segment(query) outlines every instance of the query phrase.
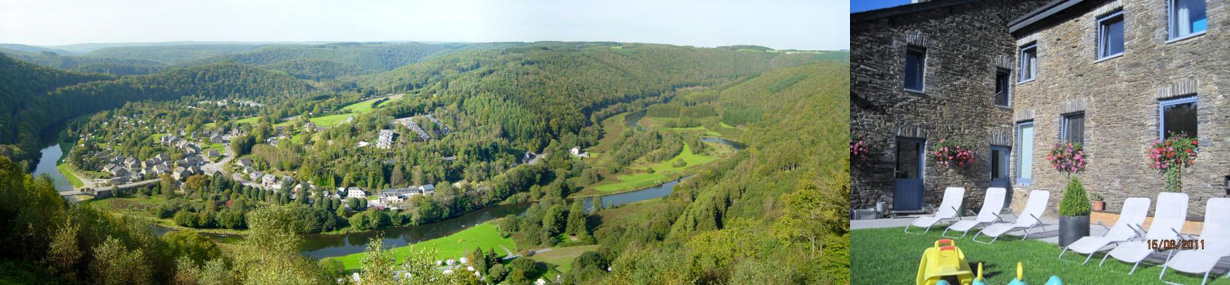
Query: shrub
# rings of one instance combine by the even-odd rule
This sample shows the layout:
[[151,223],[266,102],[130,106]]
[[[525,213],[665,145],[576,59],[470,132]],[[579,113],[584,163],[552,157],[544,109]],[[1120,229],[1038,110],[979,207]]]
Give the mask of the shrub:
[[1064,192],[1059,211],[1061,216],[1086,216],[1090,214],[1091,206],[1086,194],[1086,192],[1078,178],[1072,176]]

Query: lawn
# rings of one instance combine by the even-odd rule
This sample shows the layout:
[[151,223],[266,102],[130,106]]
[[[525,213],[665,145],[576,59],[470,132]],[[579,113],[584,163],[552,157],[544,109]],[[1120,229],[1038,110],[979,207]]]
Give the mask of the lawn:
[[[973,242],[967,239],[956,239],[956,244],[963,252],[974,269],[979,261],[984,263],[985,276],[991,284],[1006,284],[1015,277],[1015,264],[1023,261],[1025,281],[1031,284],[1042,284],[1052,275],[1059,276],[1067,284],[1156,284],[1162,266],[1146,262],[1132,275],[1127,275],[1133,265],[1109,258],[1101,268],[1096,264],[1102,255],[1095,256],[1088,264],[1081,265],[1084,256],[1068,253],[1060,260],[1056,260],[1061,250],[1055,245],[1037,240],[1002,239],[990,245]],[[851,271],[854,284],[913,284],[922,252],[940,238],[940,231],[933,230],[925,234],[904,234],[901,228],[855,230],[851,232]],[[1201,277],[1179,273],[1169,269],[1165,277],[1167,281],[1189,284],[1199,283]],[[1230,284],[1230,279],[1223,278],[1209,284]]]
[[[713,161],[717,157],[692,152],[690,146],[685,144],[681,152],[671,159],[645,166],[635,167],[635,169],[642,170],[653,169],[654,173],[643,172],[621,175],[615,178],[618,182],[603,184],[595,186],[595,189],[603,193],[610,193],[623,191],[634,190],[659,184],[669,181],[678,177],[678,174],[689,167],[704,164]],[[674,166],[674,163],[680,160],[685,161],[687,165],[681,166]]]
[[549,251],[536,254],[530,258],[537,261],[555,265],[557,270],[561,272],[569,272],[574,259],[584,253],[597,250],[599,246],[597,245],[584,245],[582,246],[577,246],[554,248]]
[[[390,254],[400,261],[410,254],[412,249],[429,248],[436,250],[435,258],[444,259],[452,259],[464,256],[474,251],[475,247],[481,247],[484,251],[494,249],[497,254],[502,256],[506,253],[503,248],[513,251],[517,250],[515,242],[511,239],[502,237],[492,220],[448,236],[416,243],[406,246],[390,249]],[[360,268],[366,253],[358,253],[332,258],[343,262],[345,270],[356,270]]]
[[84,184],[78,177],[71,166],[67,163],[61,163],[56,166],[61,175],[65,177],[71,185],[75,188],[81,188]]
[[339,114],[310,118],[309,120],[313,123],[320,127],[324,128],[328,128],[336,125],[350,117],[354,116],[354,114]]

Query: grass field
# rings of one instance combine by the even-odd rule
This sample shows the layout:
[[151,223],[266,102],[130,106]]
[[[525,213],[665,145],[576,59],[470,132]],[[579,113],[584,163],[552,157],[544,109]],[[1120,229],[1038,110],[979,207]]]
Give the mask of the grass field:
[[[400,261],[411,253],[413,249],[428,248],[436,250],[436,259],[451,259],[461,257],[473,251],[476,247],[480,247],[484,250],[494,249],[496,253],[502,256],[505,252],[503,248],[513,251],[517,250],[515,242],[510,239],[502,237],[493,222],[489,221],[464,230],[445,237],[412,244],[412,245],[390,249],[390,254]],[[358,253],[349,255],[331,258],[342,261],[346,270],[356,270],[360,268],[366,253]]]
[[329,115],[318,117],[311,118],[310,121],[320,127],[324,128],[328,128],[336,125],[340,123],[350,117],[355,115],[347,113],[348,114],[341,114]]
[[[598,185],[593,188],[603,193],[610,193],[623,191],[634,190],[655,185],[669,181],[678,177],[682,171],[690,167],[707,163],[717,159],[717,157],[692,152],[690,146],[685,144],[681,152],[671,159],[645,166],[634,167],[633,169],[642,170],[653,169],[654,173],[644,172],[620,175],[614,178],[617,182]],[[680,160],[685,161],[687,165],[681,166],[674,166],[674,163]]]
[[585,245],[581,246],[577,246],[554,248],[549,251],[536,254],[530,258],[537,261],[555,265],[557,270],[561,272],[566,272],[570,271],[574,259],[584,253],[590,251],[596,251],[599,246],[597,245]]
[[74,188],[81,188],[84,184],[78,177],[71,166],[67,163],[62,163],[55,166],[61,174],[63,176],[67,179]]
[[[1153,284],[1160,283],[1157,279],[1162,265],[1144,263],[1133,275],[1128,275],[1132,265],[1109,258],[1101,268],[1096,264],[1102,255],[1095,256],[1088,264],[1081,265],[1084,256],[1068,253],[1060,260],[1056,259],[1061,250],[1055,245],[1035,240],[1002,239],[990,245],[973,242],[967,239],[956,239],[956,244],[964,253],[974,269],[979,261],[984,263],[985,276],[990,284],[1006,284],[1015,277],[1016,262],[1023,262],[1025,281],[1031,284],[1042,284],[1052,275],[1058,276],[1067,284]],[[850,237],[852,245],[850,249],[853,284],[913,284],[922,252],[940,238],[940,231],[934,231],[924,234],[907,234],[902,232],[902,228],[853,230]],[[1197,276],[1178,273],[1173,270],[1167,270],[1166,281],[1197,285],[1201,280]],[[1222,278],[1209,284],[1230,284],[1230,279]]]

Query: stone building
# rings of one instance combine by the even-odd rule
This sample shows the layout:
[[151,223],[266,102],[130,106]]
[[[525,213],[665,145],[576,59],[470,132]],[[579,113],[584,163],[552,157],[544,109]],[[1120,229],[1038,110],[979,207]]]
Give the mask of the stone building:
[[1165,188],[1162,176],[1147,165],[1146,151],[1152,143],[1177,131],[1199,138],[1200,157],[1194,166],[1183,173],[1183,191],[1190,195],[1189,216],[1196,217],[1203,215],[1206,199],[1230,194],[1230,140],[1226,140],[1230,127],[1230,113],[1221,109],[1230,107],[1225,90],[1230,90],[1230,39],[1224,33],[1230,31],[1229,2],[1222,0],[1145,0],[1085,1],[1070,0],[1054,2],[1010,23],[1008,27],[1013,36],[1018,66],[1032,72],[1014,79],[1012,122],[1017,130],[1016,145],[1032,145],[1032,152],[1017,154],[1026,157],[1012,162],[1018,189],[1052,189],[1052,208],[1057,204],[1068,177],[1051,169],[1044,156],[1057,142],[1081,142],[1091,158],[1085,172],[1079,174],[1087,190],[1104,197],[1109,211],[1117,211],[1126,197],[1154,197]]
[[[1046,1],[990,0],[936,0],[852,14],[851,19],[851,131],[852,139],[865,141],[870,147],[869,155],[851,158],[853,208],[871,208],[878,202],[885,202],[887,210],[898,212],[920,212],[939,204],[944,187],[966,186],[967,208],[977,209],[987,186],[1011,186],[1007,165],[1012,146],[1013,101],[1009,79],[1013,78],[1014,54],[1017,50],[1016,41],[1008,31],[1008,23],[1044,5]],[[965,168],[944,169],[926,156],[927,148],[941,141],[965,145],[974,151],[976,158],[973,164]]]

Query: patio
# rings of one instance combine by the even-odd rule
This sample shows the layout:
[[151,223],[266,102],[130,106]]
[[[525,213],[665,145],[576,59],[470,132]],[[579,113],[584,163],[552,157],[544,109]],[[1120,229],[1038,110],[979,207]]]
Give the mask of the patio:
[[[1057,275],[1068,284],[1157,284],[1164,283],[1157,279],[1166,255],[1153,254],[1132,276],[1127,274],[1133,265],[1109,258],[1101,268],[1097,264],[1103,254],[1098,254],[1087,264],[1081,264],[1086,256],[1070,253],[1065,254],[1061,260],[1056,258],[1061,250],[1057,245],[1057,220],[1053,217],[1043,217],[1047,224],[1042,230],[1033,232],[1028,240],[1021,240],[1019,231],[1002,238],[992,244],[984,244],[971,241],[972,231],[966,238],[952,238],[964,253],[974,269],[979,261],[984,263],[984,276],[990,284],[1007,284],[1015,275],[1015,263],[1023,262],[1026,282],[1041,284],[1052,275]],[[946,238],[940,235],[947,225],[933,227],[929,232],[921,234],[901,232],[903,227],[913,221],[914,217],[904,217],[891,219],[851,220],[851,254],[853,284],[913,284],[921,253],[936,240]],[[1091,235],[1098,236],[1104,234],[1107,229],[1095,224],[1100,221],[1108,227],[1119,217],[1112,213],[1095,212],[1091,216]],[[1168,270],[1165,281],[1183,284],[1200,284],[1200,276]],[[1209,284],[1230,284],[1230,278],[1222,278],[1230,267],[1230,261],[1222,260],[1211,275]],[[1198,234],[1202,226],[1200,222],[1187,221],[1182,229],[1184,233]]]

